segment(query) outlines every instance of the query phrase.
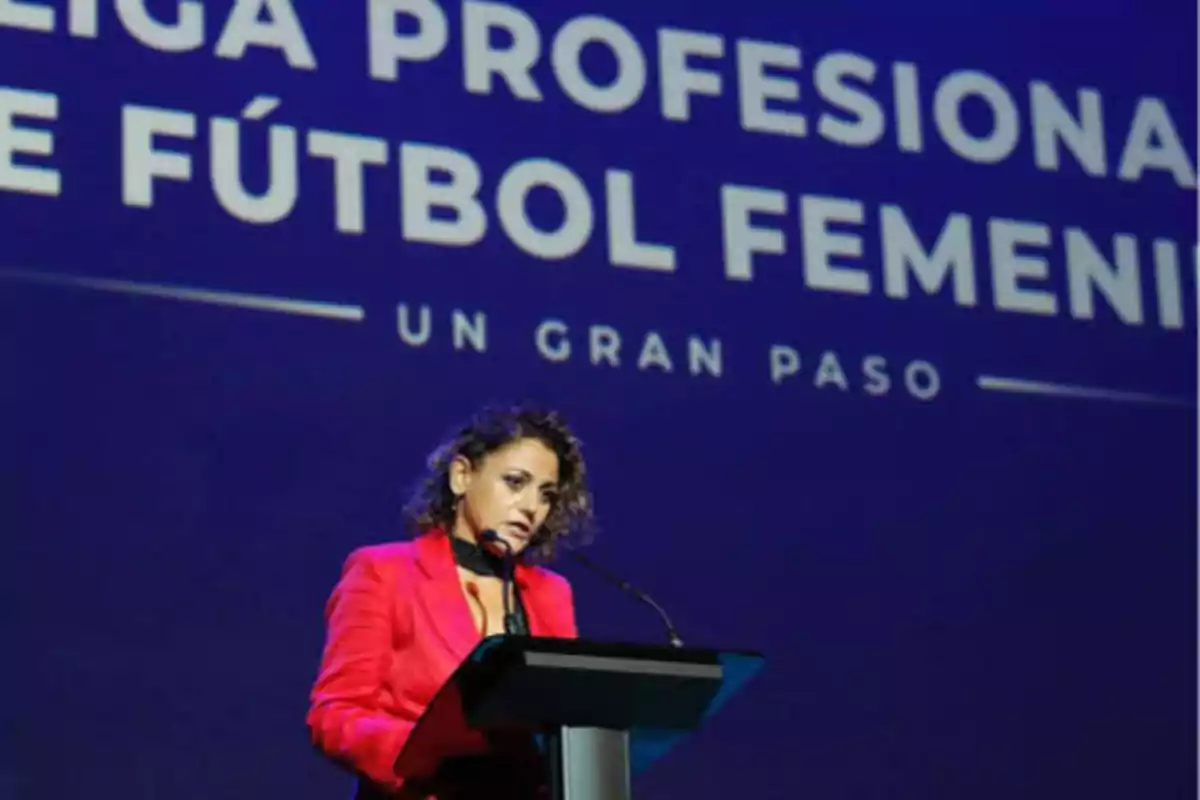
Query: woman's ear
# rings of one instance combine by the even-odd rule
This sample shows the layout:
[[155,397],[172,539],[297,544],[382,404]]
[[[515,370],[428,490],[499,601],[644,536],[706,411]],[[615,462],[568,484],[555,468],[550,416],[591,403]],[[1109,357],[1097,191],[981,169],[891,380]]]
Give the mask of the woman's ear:
[[468,489],[472,475],[472,465],[466,457],[459,455],[454,457],[450,463],[448,471],[449,486],[452,493],[457,496],[462,496]]

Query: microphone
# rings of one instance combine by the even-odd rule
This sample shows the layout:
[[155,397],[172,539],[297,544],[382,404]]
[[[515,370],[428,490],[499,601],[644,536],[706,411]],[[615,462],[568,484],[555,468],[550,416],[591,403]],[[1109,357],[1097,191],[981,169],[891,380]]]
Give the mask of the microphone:
[[502,578],[502,588],[504,615],[504,628],[506,635],[513,635],[517,633],[517,622],[516,617],[513,613],[510,591],[512,587],[513,567],[513,555],[511,545],[491,529],[486,529],[478,535],[481,541],[500,545],[505,550],[504,567]]
[[669,617],[663,608],[648,595],[634,587],[626,581],[614,575],[601,567],[578,551],[574,546],[564,543],[565,547],[575,559],[589,569],[655,610],[662,622],[666,630],[670,645],[676,648],[682,648],[684,644]]

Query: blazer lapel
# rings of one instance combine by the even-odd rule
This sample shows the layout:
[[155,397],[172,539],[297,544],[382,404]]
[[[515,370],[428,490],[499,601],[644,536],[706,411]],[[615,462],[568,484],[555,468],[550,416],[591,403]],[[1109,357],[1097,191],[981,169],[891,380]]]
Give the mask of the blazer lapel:
[[421,594],[430,626],[451,652],[456,662],[463,661],[480,641],[481,637],[473,622],[467,602],[462,590],[447,534],[436,529],[416,538],[417,560],[425,574]]
[[541,591],[542,585],[534,571],[524,564],[518,564],[515,571],[515,580],[523,602],[528,620],[530,635],[536,637],[544,637],[556,635],[552,625],[552,620],[545,607],[545,592]]

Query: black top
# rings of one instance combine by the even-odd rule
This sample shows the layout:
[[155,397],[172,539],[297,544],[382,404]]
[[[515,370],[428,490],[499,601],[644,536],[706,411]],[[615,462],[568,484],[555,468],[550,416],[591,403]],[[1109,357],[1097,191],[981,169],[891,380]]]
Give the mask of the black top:
[[[504,578],[506,573],[511,580],[514,576],[512,560],[500,557],[476,544],[454,536],[449,536],[456,563],[464,569],[477,575]],[[516,600],[512,615],[511,624],[506,624],[505,629],[513,635],[529,635],[529,628],[527,616],[517,583],[513,580],[513,593]]]

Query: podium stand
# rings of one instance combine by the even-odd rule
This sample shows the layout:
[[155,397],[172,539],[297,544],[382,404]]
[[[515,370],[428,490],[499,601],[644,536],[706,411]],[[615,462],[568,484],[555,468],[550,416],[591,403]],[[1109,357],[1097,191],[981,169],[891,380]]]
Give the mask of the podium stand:
[[464,728],[522,743],[542,761],[553,800],[626,800],[631,797],[631,778],[693,731],[759,670],[763,659],[756,653],[549,638],[492,636],[482,641],[452,676],[423,714],[397,761],[397,771],[406,775],[437,753],[444,731]]

